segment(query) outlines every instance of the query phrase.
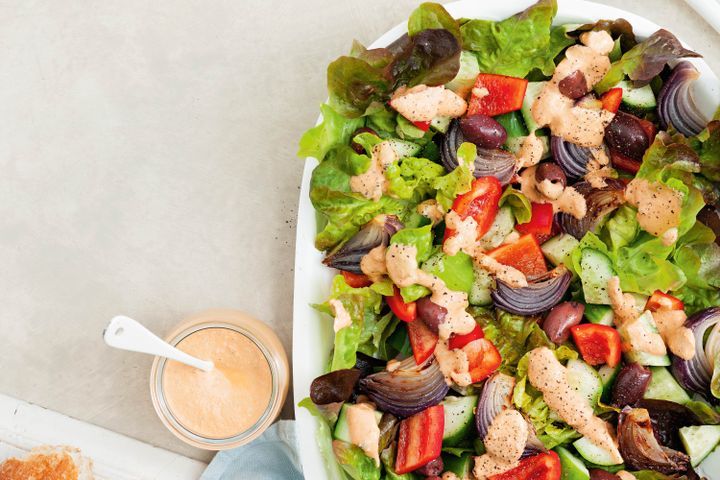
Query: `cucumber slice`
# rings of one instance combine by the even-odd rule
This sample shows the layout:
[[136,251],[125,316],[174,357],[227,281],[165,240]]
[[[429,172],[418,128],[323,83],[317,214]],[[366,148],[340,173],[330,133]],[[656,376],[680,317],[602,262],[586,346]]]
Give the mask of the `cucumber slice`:
[[460,56],[460,68],[455,78],[446,84],[446,88],[450,89],[465,99],[469,94],[474,85],[478,75],[480,72],[479,65],[476,55],[463,49]]
[[527,128],[530,133],[536,131],[539,127],[532,114],[532,106],[547,82],[543,81],[541,82],[529,82],[526,91],[521,110]]
[[598,251],[590,249],[583,249],[580,262],[582,271],[581,279],[585,300],[589,303],[610,305],[610,300],[607,288],[608,282],[615,274],[610,259],[605,255]]
[[444,117],[436,117],[432,120],[430,125],[432,129],[438,132],[443,133],[447,132],[452,119],[451,117]]
[[464,480],[472,478],[471,473],[474,466],[474,461],[473,456],[469,453],[463,453],[460,457],[450,454],[443,454],[442,458],[443,460],[444,471],[449,471],[454,473],[459,479]]
[[400,159],[401,158],[412,157],[416,155],[421,151],[422,147],[415,143],[408,141],[393,138],[384,141],[389,143]]
[[568,384],[584,397],[585,397],[593,408],[597,407],[601,395],[603,390],[603,386],[600,377],[595,369],[583,361],[578,359],[570,359],[566,366],[567,371],[566,375]]
[[683,427],[679,429],[679,435],[686,452],[691,457],[691,464],[694,468],[701,463],[703,459],[713,451],[720,441],[720,425],[702,425],[696,426]]
[[623,344],[629,346],[629,351],[625,352],[625,358],[630,362],[638,363],[647,366],[665,366],[670,365],[670,359],[668,355],[654,355],[641,350],[639,343],[640,338],[646,335],[638,335],[638,332],[658,333],[657,327],[651,312],[646,311],[636,319],[625,323],[618,328]]
[[425,131],[419,128],[400,114],[398,114],[396,118],[397,120],[396,133],[400,138],[405,139],[409,138],[412,139],[420,139],[424,137],[426,133]]
[[478,396],[472,395],[471,396],[455,397],[446,397],[441,403],[444,407],[444,421],[443,446],[454,446],[466,438],[475,427],[475,414],[474,410],[477,406],[478,400]]
[[[334,429],[333,436],[335,439],[344,441],[348,443],[351,443],[349,428],[347,422],[347,409],[354,404],[346,403],[342,405],[340,413]],[[375,411],[376,422],[379,426],[382,416],[382,413],[378,411]]]
[[671,401],[677,403],[684,404],[690,401],[691,397],[679,384],[668,369],[663,367],[650,367],[652,373],[651,380],[644,394],[644,398],[649,399],[654,399]]
[[560,460],[561,466],[561,480],[589,480],[590,477],[588,469],[582,461],[568,450],[562,447],[556,447],[555,450]]
[[614,322],[614,312],[610,306],[606,305],[586,304],[584,314],[588,321],[595,324],[599,324],[609,326],[613,326]]
[[623,89],[622,103],[636,110],[645,111],[652,110],[657,106],[657,102],[651,86],[647,85],[640,88],[636,88],[628,81],[622,81],[615,87]]
[[515,221],[512,209],[508,204],[499,209],[497,214],[489,230],[480,240],[481,247],[485,250],[490,250],[499,247],[508,235],[512,232],[515,225]]
[[669,366],[671,363],[670,359],[668,355],[655,355],[640,351],[633,350],[626,353],[625,356],[628,362],[635,363],[646,366]]
[[614,367],[611,367],[607,365],[603,365],[598,371],[599,376],[603,387],[603,391],[601,395],[601,399],[604,403],[608,403],[611,399],[612,387],[616,378],[618,374],[621,369],[621,364],[619,364]]
[[475,279],[468,296],[468,300],[470,304],[480,306],[492,304],[491,291],[494,283],[491,275],[485,270],[474,265],[473,268]]
[[508,113],[496,116],[495,120],[503,126],[507,134],[507,138],[526,137],[529,133],[526,128],[524,122],[522,115],[517,111],[513,111]]
[[596,465],[605,466],[617,465],[618,463],[614,461],[610,452],[594,444],[585,437],[583,437],[573,442],[573,445],[582,457],[589,462]]
[[541,245],[542,252],[550,262],[555,266],[562,264],[566,266],[571,265],[570,256],[572,252],[580,242],[570,234],[562,233],[548,240]]

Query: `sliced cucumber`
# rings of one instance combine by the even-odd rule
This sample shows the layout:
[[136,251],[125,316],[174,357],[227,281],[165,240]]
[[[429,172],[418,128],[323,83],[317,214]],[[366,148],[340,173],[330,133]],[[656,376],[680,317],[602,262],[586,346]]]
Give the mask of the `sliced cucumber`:
[[635,319],[628,321],[619,327],[618,330],[623,342],[629,349],[625,354],[625,358],[630,362],[638,363],[647,366],[665,366],[670,365],[670,360],[668,355],[658,355],[650,354],[642,350],[641,340],[651,334],[657,334],[658,330],[651,312],[647,311]]
[[522,114],[517,111],[513,111],[508,113],[496,116],[495,120],[503,126],[507,134],[507,138],[525,137],[529,134],[523,120]]
[[446,117],[440,116],[442,117],[436,117],[432,120],[430,125],[432,129],[438,132],[443,133],[447,132],[452,119],[451,117]]
[[464,50],[460,54],[460,68],[455,78],[445,85],[447,88],[453,91],[463,98],[467,97],[474,85],[478,75],[480,73],[478,60],[474,53]]
[[389,139],[384,141],[390,144],[390,145],[398,156],[400,158],[412,157],[416,155],[421,151],[422,147],[415,143],[409,141],[397,139]]
[[515,221],[512,209],[508,204],[499,209],[497,214],[489,230],[480,240],[481,247],[485,250],[490,250],[499,247],[508,235],[512,232],[515,225]]
[[450,454],[443,454],[442,458],[443,460],[443,470],[453,472],[460,480],[467,480],[475,477],[471,477],[471,473],[474,466],[474,461],[473,456],[469,453],[463,453],[460,457]]
[[654,109],[657,105],[656,99],[650,84],[639,88],[634,87],[629,81],[624,81],[615,86],[623,89],[622,103],[634,109],[642,111],[646,111]]
[[478,397],[473,395],[460,397],[446,397],[441,404],[444,406],[444,421],[443,446],[455,446],[469,435],[474,428],[475,424],[475,414],[474,409],[477,407]]
[[640,351],[630,351],[625,354],[625,358],[626,358],[628,362],[635,363],[646,366],[669,366],[671,363],[670,359],[668,355],[655,355]]
[[602,401],[607,402],[610,400],[611,393],[614,382],[621,368],[620,363],[614,367],[611,367],[607,365],[603,365],[598,371],[598,375],[600,378],[603,388],[603,392],[601,396]]
[[595,324],[599,324],[609,326],[613,326],[614,318],[614,313],[611,307],[607,305],[586,304],[584,314],[588,321]]
[[480,306],[492,304],[491,292],[494,282],[492,277],[486,270],[474,265],[473,268],[475,279],[468,296],[468,300],[470,304]]
[[566,376],[569,385],[581,395],[588,400],[589,405],[594,408],[598,406],[598,402],[603,390],[603,386],[600,377],[595,369],[583,361],[578,359],[570,359],[566,366],[567,371]]
[[573,445],[582,457],[589,462],[596,465],[605,466],[617,465],[619,463],[614,460],[610,452],[596,445],[585,437],[583,437],[573,442]]
[[663,367],[650,367],[652,373],[651,380],[644,394],[644,398],[649,399],[654,399],[671,401],[676,403],[685,404],[691,400],[689,395],[679,384],[668,369]]
[[580,242],[570,234],[562,233],[546,241],[541,247],[543,253],[551,263],[555,266],[562,264],[567,266],[571,264],[569,257]]
[[561,466],[561,480],[589,480],[590,477],[588,468],[585,465],[582,460],[575,456],[568,450],[562,447],[556,447],[555,450],[560,460]]
[[426,132],[416,126],[402,115],[398,114],[396,118],[397,120],[396,132],[399,137],[403,139],[419,139],[425,136]]
[[585,299],[588,303],[610,305],[610,300],[607,286],[609,281],[615,274],[610,259],[605,255],[598,251],[590,249],[583,249],[580,262],[582,271],[581,280]]
[[701,463],[703,459],[713,451],[720,441],[720,425],[703,425],[695,426],[683,427],[679,429],[679,435],[686,452],[691,457],[691,464],[694,468]]
[[[349,428],[347,421],[347,409],[354,404],[345,403],[343,404],[334,429],[333,436],[335,439],[340,440],[351,443]],[[378,411],[374,411],[377,425],[379,425],[380,421],[382,417],[382,413]]]
[[541,91],[548,82],[543,81],[541,82],[529,82],[526,91],[521,110],[525,123],[530,134],[540,128],[533,116],[532,111],[532,107],[535,101],[539,96]]

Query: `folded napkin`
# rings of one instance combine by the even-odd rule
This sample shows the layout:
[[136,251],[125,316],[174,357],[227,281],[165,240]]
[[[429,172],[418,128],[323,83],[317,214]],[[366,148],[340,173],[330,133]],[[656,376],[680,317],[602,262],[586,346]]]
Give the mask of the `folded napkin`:
[[199,480],[304,480],[296,453],[295,422],[288,420],[281,420],[272,425],[258,438],[249,444],[234,449],[219,452],[215,457]]

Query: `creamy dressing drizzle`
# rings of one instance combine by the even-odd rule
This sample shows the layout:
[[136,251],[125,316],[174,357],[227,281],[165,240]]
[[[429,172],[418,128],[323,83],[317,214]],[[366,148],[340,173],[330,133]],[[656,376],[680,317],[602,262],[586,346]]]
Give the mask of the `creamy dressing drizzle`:
[[513,288],[520,288],[527,287],[528,285],[527,279],[523,273],[513,267],[500,263],[492,257],[479,252],[474,256],[475,264],[492,275],[498,280],[500,280],[507,284]]
[[352,323],[351,317],[340,301],[336,299],[332,299],[328,301],[328,302],[335,315],[333,328],[335,333],[336,333],[343,328],[350,326]]
[[361,174],[350,177],[350,187],[353,192],[359,193],[366,198],[374,201],[378,201],[388,189],[389,183],[385,175],[385,171],[390,165],[398,160],[398,156],[391,144],[387,141],[383,141],[373,147],[370,165],[367,171]]
[[632,473],[622,470],[616,473],[617,476],[622,480],[637,480],[637,479]]
[[427,218],[431,221],[432,225],[435,226],[443,220],[445,213],[443,208],[437,201],[433,199],[429,199],[418,204],[416,211],[421,215]]
[[533,386],[543,393],[543,397],[549,408],[555,411],[566,422],[595,445],[607,451],[613,460],[618,464],[623,462],[610,424],[595,416],[587,398],[583,397],[577,390],[570,386],[567,380],[567,370],[557,359],[552,351],[545,347],[535,348],[530,353],[528,371],[528,378]]
[[396,90],[390,101],[391,106],[404,117],[412,122],[425,122],[433,120],[436,116],[455,117],[462,116],[467,109],[467,102],[454,92],[442,86],[431,87],[421,84],[409,89],[402,87]]
[[518,465],[526,444],[529,433],[528,424],[522,415],[517,410],[507,409],[500,412],[493,420],[485,437],[484,442],[486,453],[475,458],[473,473],[478,480],[484,480],[493,475],[498,475],[514,468]]
[[621,291],[619,278],[615,276],[608,281],[608,292],[613,310],[615,315],[614,322],[617,327],[624,327],[626,334],[628,340],[623,344],[623,351],[638,350],[654,355],[664,355],[667,353],[663,339],[660,334],[649,331],[638,319],[643,310],[637,308],[635,300],[633,296],[629,294],[625,294]]
[[584,177],[585,180],[589,182],[592,187],[598,189],[604,188],[607,186],[605,179],[610,177],[614,174],[614,170],[609,165],[610,162],[604,147],[595,147],[590,149],[592,157],[587,164],[587,172]]
[[612,37],[604,31],[583,33],[580,38],[584,45],[575,45],[566,50],[565,59],[559,63],[552,78],[545,86],[532,106],[532,114],[539,126],[549,125],[553,134],[578,145],[589,147],[598,147],[603,143],[605,129],[615,117],[613,113],[603,109],[593,109],[575,105],[575,101],[562,94],[559,89],[559,83],[575,71],[580,71],[584,74],[589,90],[604,77],[610,68],[611,63],[608,56],[614,45]]
[[544,145],[541,139],[537,137],[535,132],[531,132],[523,141],[522,145],[516,156],[517,160],[516,166],[516,170],[536,165],[539,163],[542,158],[544,151]]
[[645,179],[636,178],[629,183],[625,192],[625,197],[627,201],[638,209],[637,216],[638,223],[644,230],[661,239],[666,246],[673,244],[677,239],[677,228],[680,223],[680,216],[682,205],[682,197],[681,193],[658,182],[649,182]]
[[537,182],[535,177],[536,165],[525,169],[519,177],[519,181],[521,185],[521,191],[531,202],[552,204],[554,212],[560,212],[567,213],[579,219],[583,218],[587,211],[587,205],[584,196],[570,186],[562,188],[558,191],[553,190],[559,186],[543,182]]
[[349,434],[351,443],[359,447],[369,457],[375,460],[376,467],[380,465],[379,451],[380,430],[376,422],[375,409],[373,405],[369,403],[360,403],[353,405],[348,405],[346,412]]
[[448,345],[448,340],[439,340],[434,351],[434,355],[445,378],[453,381],[458,385],[462,387],[472,384],[472,380],[469,371],[469,361],[466,353],[461,349],[451,350]]
[[608,281],[608,293],[614,314],[614,323],[618,327],[637,318],[637,311],[634,297],[629,294],[624,294],[621,290],[619,277],[613,276]]
[[362,257],[360,264],[361,271],[375,283],[382,281],[387,273],[386,263],[385,262],[386,248],[384,245],[380,245],[370,250],[366,255]]
[[681,358],[688,360],[692,359],[695,355],[695,338],[691,330],[684,326],[687,316],[683,310],[673,310],[671,306],[665,303],[656,311],[652,313],[660,335],[671,352]]

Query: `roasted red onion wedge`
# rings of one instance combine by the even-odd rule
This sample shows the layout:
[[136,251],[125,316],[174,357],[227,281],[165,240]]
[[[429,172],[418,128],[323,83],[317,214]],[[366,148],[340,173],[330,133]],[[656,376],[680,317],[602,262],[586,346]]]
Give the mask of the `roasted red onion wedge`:
[[528,287],[512,288],[501,280],[497,280],[495,289],[491,295],[496,306],[511,313],[522,315],[534,315],[549,310],[560,302],[568,289],[572,275],[564,265],[560,265],[548,273],[533,279],[529,279]]
[[[490,176],[496,177],[502,185],[509,184],[514,175],[516,159],[512,153],[499,149],[477,148],[477,156],[474,163],[474,170],[473,174],[475,178]],[[441,148],[441,160],[448,173],[458,167],[458,163],[457,152],[460,146],[466,141],[459,124],[458,120],[453,120],[443,140]]]
[[592,152],[588,148],[580,146],[564,140],[562,137],[552,136],[550,146],[552,154],[556,162],[563,170],[568,178],[575,180],[584,176],[587,172],[587,163],[592,157]]
[[651,419],[648,410],[640,408],[625,408],[619,416],[617,434],[620,452],[625,462],[625,466],[630,470],[642,470],[647,469],[666,474],[683,473],[688,470],[690,459],[686,454],[660,445],[654,435]]
[[320,376],[313,380],[310,387],[310,399],[317,405],[324,405],[332,403],[347,401],[351,396],[358,381],[361,375],[361,371],[357,369],[349,369],[337,370]]
[[438,365],[433,359],[421,366],[417,365],[413,357],[409,358],[401,362],[397,369],[392,372],[385,370],[368,376],[360,380],[360,390],[367,394],[380,410],[402,417],[407,417],[439,403],[450,390]]
[[579,182],[572,187],[585,197],[587,208],[586,214],[582,219],[578,219],[571,215],[563,212],[558,214],[559,222],[562,230],[578,239],[582,239],[587,232],[595,232],[595,230],[602,222],[604,218],[615,210],[624,203],[624,192],[625,186],[623,182],[619,180],[610,178],[605,179],[606,187],[599,189],[593,188],[589,182]]
[[[695,313],[686,320],[685,326],[691,330],[695,338],[696,348],[695,356],[689,361],[675,356],[672,357],[672,374],[685,389],[695,392],[709,399],[713,398],[710,389],[714,366],[714,355],[720,352],[720,307],[714,307]],[[705,338],[708,331],[710,331],[709,335]]]
[[358,274],[362,274],[360,263],[362,259],[370,250],[381,245],[387,246],[391,236],[404,227],[402,223],[395,215],[379,215],[373,219],[364,226],[352,237],[345,243],[327,256],[323,261],[324,264],[330,267]]
[[699,78],[700,74],[690,61],[682,61],[676,65],[660,91],[658,98],[658,113],[662,128],[666,129],[671,125],[681,133],[687,136],[693,136],[699,134],[705,127],[707,120],[699,110],[693,98],[692,89],[693,82]]
[[698,418],[690,409],[683,405],[671,401],[652,399],[641,399],[637,404],[637,408],[642,408],[647,410],[651,419],[654,434],[657,440],[664,446],[678,450],[683,448],[679,437],[679,429],[687,426],[698,425],[702,423]]

